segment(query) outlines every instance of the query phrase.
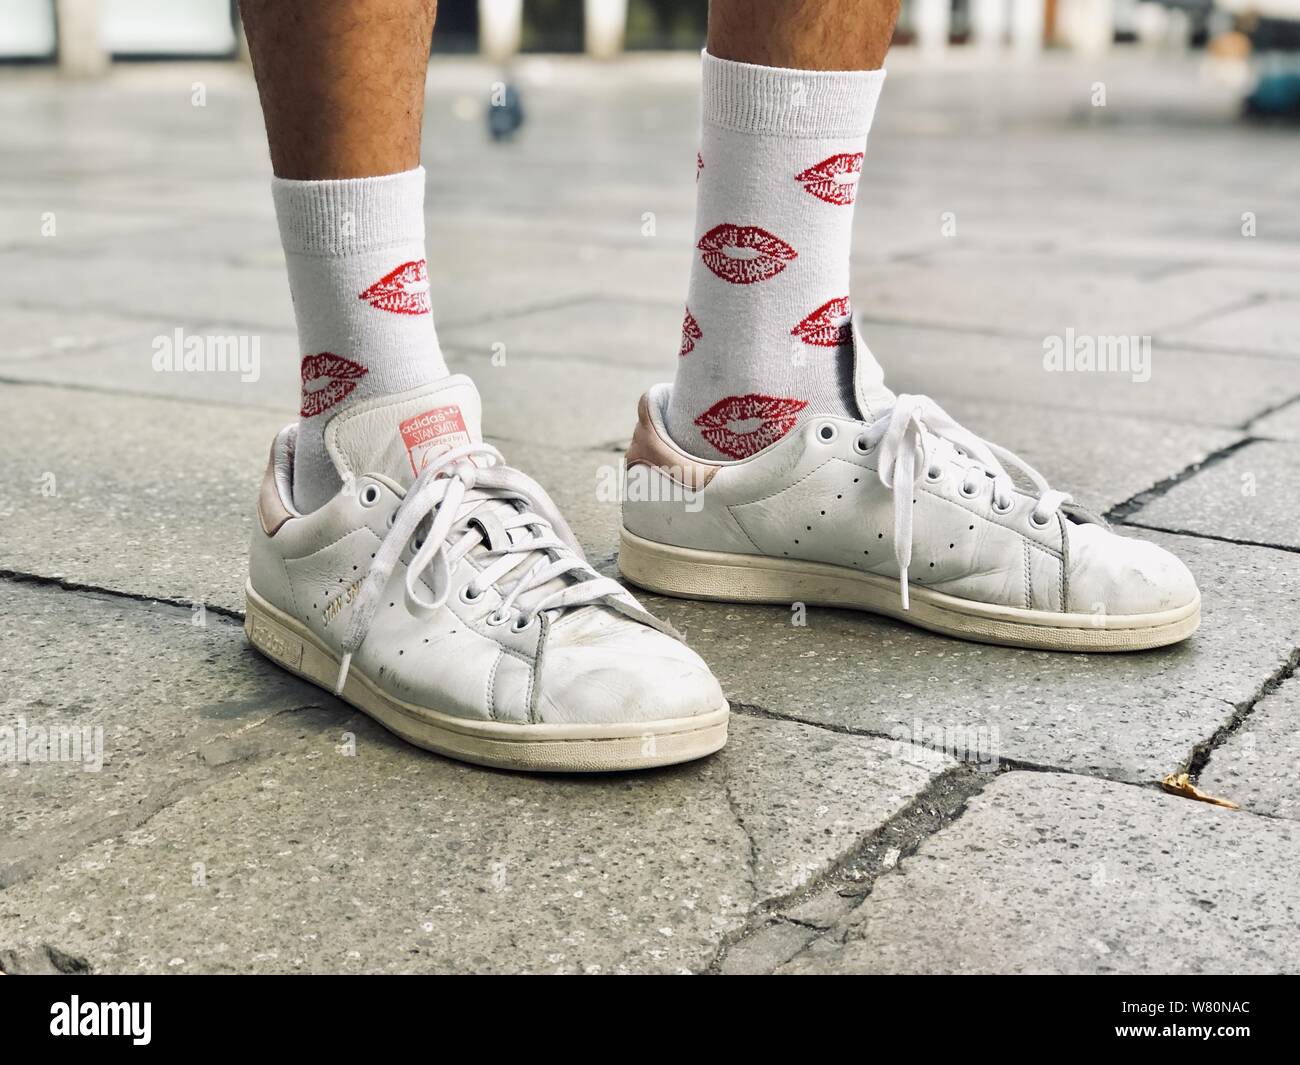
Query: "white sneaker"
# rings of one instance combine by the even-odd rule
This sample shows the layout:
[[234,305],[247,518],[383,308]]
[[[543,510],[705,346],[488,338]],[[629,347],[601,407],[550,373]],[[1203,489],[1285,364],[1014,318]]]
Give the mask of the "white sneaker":
[[262,488],[251,549],[245,628],[254,647],[286,669],[329,689],[414,744],[467,761],[504,768],[547,771],[607,771],[672,764],[713,753],[726,743],[728,706],[709,668],[614,580],[602,577],[586,563],[570,530],[543,489],[481,441],[479,397],[470,379],[457,375],[431,386],[349,407],[327,423],[324,442],[345,486],[328,504],[304,516],[293,508],[291,471],[296,425],[277,436]]
[[[933,631],[989,643],[1069,651],[1135,650],[1171,644],[1189,636],[1200,623],[1200,596],[1193,577],[1176,557],[1152,543],[1117,535],[1015,456],[965,430],[927,397],[889,393],[870,351],[857,335],[857,403],[865,418],[815,417],[740,462],[712,462],[687,455],[669,439],[663,418],[672,386],[659,385],[643,398],[629,455],[619,565],[624,578],[654,592],[690,598],[773,603],[800,602],[866,610],[895,617]],[[728,430],[764,434],[761,417]],[[1007,468],[1020,472],[1033,491],[1018,490]]]

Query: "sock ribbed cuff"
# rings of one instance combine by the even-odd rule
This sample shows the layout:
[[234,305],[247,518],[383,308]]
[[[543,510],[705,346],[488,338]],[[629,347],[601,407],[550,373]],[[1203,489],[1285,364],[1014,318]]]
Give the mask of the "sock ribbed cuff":
[[307,181],[272,178],[272,193],[283,246],[287,253],[323,256],[346,255],[424,241],[424,203],[425,169],[419,166],[413,170],[385,176],[335,180]]
[[825,139],[864,137],[868,133],[886,70],[833,72],[775,68],[721,59],[703,52],[703,122],[743,133]]

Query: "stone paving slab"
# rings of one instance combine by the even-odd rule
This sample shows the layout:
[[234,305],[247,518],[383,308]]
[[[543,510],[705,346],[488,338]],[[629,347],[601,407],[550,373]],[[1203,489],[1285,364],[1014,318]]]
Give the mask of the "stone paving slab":
[[[1300,377],[1288,363],[1272,358],[1174,349],[1157,343],[1152,345],[1149,381],[1135,381],[1133,375],[1120,372],[1055,372],[1044,370],[1044,340],[872,323],[867,328],[868,343],[888,369],[895,390],[942,396],[945,407],[961,421],[966,400],[975,398],[1015,402],[1055,409],[1080,409],[1106,416],[1129,415],[1151,421],[1237,427],[1283,398],[1300,394]],[[1214,402],[1207,402],[1207,385],[1214,382]],[[1105,463],[1109,472],[1116,472],[1124,463]],[[1135,447],[1124,459],[1131,463],[1141,449]]]
[[[1081,232],[1073,243],[1080,252],[1108,256],[1119,262],[1162,262],[1189,267],[1212,263],[1217,268],[1237,267],[1254,270],[1277,271],[1300,269],[1300,249],[1281,232],[1275,239],[1267,237],[1245,238],[1240,231],[1240,221],[1211,210],[1189,217],[1162,218],[1159,232],[1142,232],[1125,234],[1109,232],[1102,236]],[[1268,219],[1270,226],[1286,218],[1285,204],[1277,203],[1277,215]],[[1132,214],[1133,221],[1140,220],[1140,210]],[[1206,230],[1203,221],[1212,221],[1212,228]]]
[[273,437],[286,419],[275,413],[24,386],[0,386],[12,445],[0,450],[0,476],[11,489],[0,497],[0,567],[141,596],[200,602],[241,612],[249,538],[255,516],[256,492]]
[[957,270],[988,269],[999,272],[1031,273],[1055,277],[1062,287],[1073,287],[1087,275],[1121,277],[1135,283],[1145,282],[1166,271],[1192,268],[1199,264],[1178,259],[1175,252],[1163,244],[1152,245],[1143,253],[1114,254],[1109,247],[1089,240],[1084,232],[1070,232],[1067,237],[1036,233],[1034,244],[1017,246],[998,234],[1007,227],[1008,217],[999,204],[997,211],[989,211],[987,218],[978,219],[979,226],[972,226],[968,211],[960,214],[960,237],[943,241],[926,253],[908,257],[918,266]]
[[[10,821],[0,860],[12,873],[0,899],[0,957],[11,971],[36,965],[47,945],[104,971],[674,971],[703,968],[754,906],[802,889],[912,800],[947,762],[925,767],[896,755],[888,743],[797,724],[736,716],[726,752],[702,763],[639,775],[541,778],[472,768],[411,748],[326,694],[283,675],[246,647],[237,625],[221,620],[191,632],[188,611],[48,589],[7,587],[3,606],[21,652],[41,658],[42,674],[21,682],[0,707],[0,718],[103,727],[105,760],[98,774],[64,764],[20,764],[0,772],[0,803]],[[36,856],[45,862],[33,872],[20,864]]]
[[1240,432],[1183,425],[1144,418],[1091,411],[1067,411],[1013,401],[961,400],[947,402],[943,385],[935,396],[949,413],[983,437],[1009,448],[1045,476],[1053,487],[1069,492],[1075,500],[1101,514],[1241,438]]
[[[1178,484],[1129,517],[1145,526],[1217,536],[1239,541],[1277,545],[1300,551],[1300,445],[1290,442],[1259,441],[1248,444]],[[1298,590],[1294,587],[1277,590],[1294,597]]]
[[1267,438],[1300,441],[1300,402],[1292,402],[1253,423],[1251,428],[1253,435]]
[[1297,790],[1297,767],[1300,763],[1300,678],[1293,676],[1256,704],[1243,724],[1220,746],[1214,750],[1200,775],[1198,786],[1211,795],[1226,797],[1252,812],[1300,820],[1300,794]]
[[763,975],[771,972],[800,953],[816,935],[815,931],[801,925],[778,920],[747,936],[729,950],[718,966],[720,975]]
[[[182,400],[197,404],[261,408],[278,412],[283,423],[295,418],[301,395],[300,354],[296,333],[259,328],[251,331],[239,324],[192,320],[118,320],[114,330],[89,350],[70,349],[8,362],[0,360],[0,373],[6,380]],[[184,360],[184,343],[201,340],[214,356],[226,358],[226,365],[203,371],[156,369],[155,358],[172,359],[179,329],[181,346],[177,360]],[[160,365],[176,365],[166,360]]]
[[0,248],[36,247],[56,241],[74,254],[100,241],[121,242],[126,235],[147,234],[165,224],[158,216],[141,210],[136,212],[98,210],[80,206],[42,202],[38,193],[35,205],[30,201],[24,206],[0,204]]
[[[1161,339],[1173,344],[1185,344],[1269,354],[1300,360],[1300,299],[1285,299],[1273,298],[1216,315],[1191,327],[1175,330]],[[1300,291],[1300,281],[1293,281],[1298,288],[1292,292]]]
[[1190,640],[1171,648],[1126,655],[1074,655],[984,646],[933,635],[896,622],[856,612],[808,608],[805,626],[795,625],[791,608],[707,604],[648,595],[642,598],[655,613],[671,621],[710,664],[731,701],[754,704],[776,714],[839,728],[928,743],[941,736],[962,748],[974,763],[1013,760],[1134,782],[1153,782],[1185,764],[1195,746],[1228,722],[1234,707],[1254,697],[1263,681],[1286,664],[1300,641],[1300,619],[1291,590],[1300,583],[1300,555],[1159,533],[1143,535],[1179,554],[1196,575],[1203,595],[1203,626]]
[[[14,162],[15,169],[0,175],[0,202],[29,207],[32,203],[32,181],[39,181],[42,191],[38,206],[57,210],[62,205],[97,211],[138,213],[147,212],[172,231],[175,244],[185,241],[188,228],[197,218],[214,220],[260,218],[264,226],[275,226],[273,203],[268,192],[270,172],[269,162],[253,172],[252,168],[223,166],[206,153],[196,156],[175,152],[176,163],[168,169],[145,175],[125,162],[116,172],[108,165],[71,173],[98,149],[92,141],[72,139],[77,155],[59,155],[67,150],[67,143]],[[107,242],[94,237],[96,248],[130,254],[130,241]],[[54,250],[47,241],[26,250],[46,255]],[[232,144],[218,144],[215,149],[226,154],[243,150]],[[137,133],[148,120],[136,117],[132,128]],[[153,154],[154,161],[172,151],[170,146]],[[247,149],[249,153],[265,151],[264,143]],[[121,133],[112,133],[114,140],[127,140]]]
[[88,843],[134,828],[184,791],[210,779],[225,763],[248,756],[253,732],[276,714],[328,700],[323,693],[270,664],[247,647],[241,624],[213,613],[153,606],[121,597],[70,593],[55,587],[0,580],[0,626],[9,670],[0,702],[0,728],[18,729],[22,722],[32,736],[28,750],[43,750],[32,730],[76,729],[80,735],[80,759],[0,763],[0,804],[6,824],[0,836],[0,888],[12,883],[39,867],[70,859]]
[[[680,344],[684,303],[615,300],[593,297],[565,306],[508,313],[499,320],[445,330],[442,337],[452,348],[489,351],[495,343],[507,344],[507,351],[518,350],[550,358],[562,357],[605,364],[643,367],[668,380],[673,374]],[[684,258],[682,287],[684,300],[686,263]]]
[[1300,887],[1292,873],[1300,859],[1300,829],[1288,822],[1224,810],[1146,789],[1059,774],[1007,773],[971,801],[963,817],[922,844],[918,852],[878,880],[863,905],[821,941],[778,971],[789,973],[1259,973],[1300,971],[1300,940],[1294,934]]
[[1076,335],[1111,336],[1140,336],[1162,334],[1217,310],[1229,310],[1253,290],[1250,279],[1238,275],[1229,279],[1209,271],[1196,271],[1135,283],[1132,278],[1087,274],[1066,285],[1061,276],[1027,270],[997,269],[995,263],[959,267],[898,264],[870,280],[870,299],[857,307],[870,320],[979,329],[1040,338],[1072,328]]
[[197,259],[184,271],[160,269],[145,260],[118,253],[72,259],[49,248],[39,254],[29,250],[0,253],[0,271],[7,279],[7,299],[46,309],[62,310],[72,319],[87,311],[97,315],[120,313],[149,318],[174,318],[179,322],[211,320],[215,310],[248,328],[294,328],[286,274],[282,269],[244,267],[234,270],[222,259]]
[[[4,310],[5,341],[0,349],[0,375],[8,377],[47,371],[46,364],[55,360],[108,348],[113,350],[138,344],[142,349],[145,363],[152,354],[149,344],[156,335],[173,333],[176,323],[157,320],[127,318],[116,314],[80,313],[73,316],[62,310],[24,307],[9,307]],[[70,383],[80,383],[88,378],[84,375]],[[91,367],[100,367],[100,363],[90,362]],[[112,380],[114,375],[99,374]],[[23,367],[14,363],[30,363]]]

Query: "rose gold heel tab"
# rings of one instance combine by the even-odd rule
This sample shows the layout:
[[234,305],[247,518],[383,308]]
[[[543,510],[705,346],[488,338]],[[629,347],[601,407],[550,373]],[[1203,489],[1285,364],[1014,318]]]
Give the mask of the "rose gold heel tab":
[[653,417],[651,394],[641,396],[638,406],[638,421],[626,455],[627,469],[642,465],[659,468],[674,481],[688,488],[698,489],[706,487],[717,473],[718,465],[692,457],[676,447]]
[[271,446],[268,462],[261,484],[257,506],[259,518],[264,533],[268,536],[274,536],[285,523],[296,514],[286,500],[291,496],[293,449],[297,426],[288,426],[278,434]]

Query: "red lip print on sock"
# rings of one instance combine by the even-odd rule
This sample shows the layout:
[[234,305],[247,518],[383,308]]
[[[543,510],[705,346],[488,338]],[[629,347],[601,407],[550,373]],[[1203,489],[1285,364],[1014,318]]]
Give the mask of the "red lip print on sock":
[[[300,415],[304,418],[313,417],[331,408],[349,395],[356,387],[360,379],[368,373],[368,369],[355,361],[326,352],[303,357],[301,367],[301,376],[303,387]],[[314,388],[308,388],[309,382],[321,382]]]
[[858,180],[861,169],[864,152],[833,155],[797,175],[795,179],[804,185],[806,191],[824,201],[836,205],[848,205],[854,203]]
[[426,261],[422,259],[403,263],[359,294],[359,298],[366,301],[373,307],[394,313],[413,315],[430,313],[429,286]]
[[718,451],[735,459],[747,458],[785,436],[796,424],[797,414],[807,406],[806,401],[755,394],[723,398],[695,419],[694,424],[700,428],[702,436]]
[[798,337],[805,344],[828,347],[839,347],[850,343],[852,333],[849,301],[846,296],[827,301],[798,323],[791,331],[791,335]]
[[694,349],[696,341],[702,338],[703,334],[695,318],[687,307],[683,323],[681,347],[679,356],[684,357]]
[[758,227],[721,224],[709,230],[698,242],[697,248],[702,251],[704,264],[718,277],[734,284],[749,284],[766,280],[778,274],[797,256],[797,252],[783,240]]

